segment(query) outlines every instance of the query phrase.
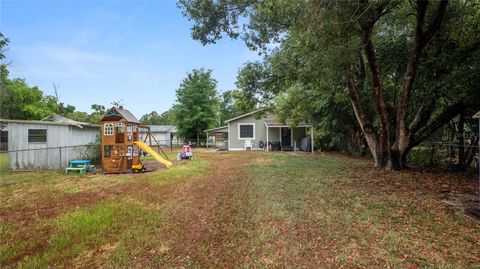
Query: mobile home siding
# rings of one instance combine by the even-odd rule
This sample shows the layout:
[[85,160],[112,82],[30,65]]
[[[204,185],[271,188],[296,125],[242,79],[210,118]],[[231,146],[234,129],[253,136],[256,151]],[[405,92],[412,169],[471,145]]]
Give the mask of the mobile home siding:
[[[269,119],[274,119],[274,114],[268,113],[263,117],[257,120],[256,115],[251,115],[229,122],[229,150],[239,150],[244,148],[244,143],[245,139],[239,139],[238,134],[239,124],[246,123],[253,123],[255,127],[255,138],[251,141],[256,147],[260,141],[266,142],[266,128],[264,120]],[[272,127],[269,131],[269,141],[278,140],[280,138],[278,130],[274,130]]]
[[[48,169],[60,169],[66,166],[71,159],[79,158],[79,151],[74,149],[59,149],[59,147],[66,147],[89,144],[94,142],[99,132],[99,127],[85,127],[81,128],[74,126],[54,124],[24,123],[9,122],[8,125],[9,130],[8,135],[8,141],[10,169],[17,170]],[[47,130],[47,142],[28,142],[28,129],[43,129]]]

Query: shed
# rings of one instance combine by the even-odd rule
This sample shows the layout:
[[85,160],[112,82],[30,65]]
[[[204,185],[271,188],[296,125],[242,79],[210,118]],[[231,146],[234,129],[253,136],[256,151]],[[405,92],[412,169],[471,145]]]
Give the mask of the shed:
[[[177,140],[178,140],[176,136],[177,130],[175,126],[169,125],[146,125],[144,126],[149,128],[140,128],[139,131],[139,140],[144,141],[147,135],[149,129],[150,132],[158,142],[161,146],[170,146],[173,141],[174,145]],[[148,145],[151,146],[153,145]]]
[[57,115],[52,115],[42,120],[18,120],[0,119],[0,126],[4,126],[3,130],[8,127],[8,151],[9,165],[10,169],[15,170],[52,169],[61,169],[65,167],[71,159],[80,158],[85,155],[86,148],[85,145],[95,143],[97,137],[100,133],[100,126],[76,121]]

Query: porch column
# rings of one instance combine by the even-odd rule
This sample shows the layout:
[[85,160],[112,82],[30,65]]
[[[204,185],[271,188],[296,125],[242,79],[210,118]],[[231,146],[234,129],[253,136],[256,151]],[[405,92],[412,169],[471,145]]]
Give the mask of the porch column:
[[312,124],[311,129],[311,151],[313,154],[314,150],[314,137],[313,139],[314,135],[314,128]]
[[267,124],[266,133],[266,141],[267,139],[266,143],[267,153],[269,150],[268,142],[269,140],[269,128]]
[[293,142],[295,140],[293,139],[294,133],[294,128],[290,127],[291,131],[291,145],[293,148],[295,152],[295,146]]
[[208,146],[209,134],[210,133],[206,132],[206,139],[207,137],[206,142],[206,147],[208,150]]

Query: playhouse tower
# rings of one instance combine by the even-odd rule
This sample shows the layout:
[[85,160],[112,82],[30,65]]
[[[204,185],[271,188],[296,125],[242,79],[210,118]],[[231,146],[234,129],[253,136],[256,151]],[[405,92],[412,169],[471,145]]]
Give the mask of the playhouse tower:
[[106,112],[106,113],[100,120],[102,136],[102,168],[107,172],[126,172],[132,170],[132,165],[136,165],[140,164],[139,149],[133,142],[138,141],[138,129],[140,122],[127,110],[120,106],[116,107],[114,106]]

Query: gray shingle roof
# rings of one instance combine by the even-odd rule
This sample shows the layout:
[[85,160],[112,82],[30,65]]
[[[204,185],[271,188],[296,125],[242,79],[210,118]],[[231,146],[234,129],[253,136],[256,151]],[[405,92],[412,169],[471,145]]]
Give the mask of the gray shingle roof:
[[129,111],[125,109],[121,108],[116,108],[119,113],[120,114],[124,117],[123,118],[129,122],[136,123],[140,123],[136,117]]
[[41,121],[45,121],[59,123],[65,125],[73,125],[81,128],[84,126],[99,126],[85,122],[76,121],[72,119],[53,113],[47,117],[41,120]]
[[136,117],[129,111],[120,106],[121,107],[113,107],[107,111],[105,115],[102,117],[100,121],[101,121],[105,120],[103,119],[113,114],[117,114],[123,118],[128,122],[132,123],[136,123],[138,124],[140,123]]

